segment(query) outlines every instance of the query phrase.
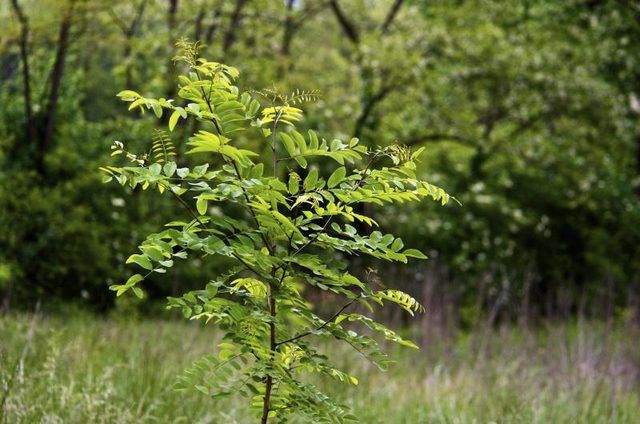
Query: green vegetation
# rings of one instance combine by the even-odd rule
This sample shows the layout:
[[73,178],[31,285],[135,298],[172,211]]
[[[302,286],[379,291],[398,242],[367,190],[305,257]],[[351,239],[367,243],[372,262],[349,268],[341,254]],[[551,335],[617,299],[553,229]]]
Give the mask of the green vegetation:
[[[10,423],[21,414],[57,414],[62,421],[138,421],[147,412],[161,422],[181,414],[186,422],[256,419],[236,395],[213,400],[194,392],[170,392],[176,374],[204,355],[219,355],[224,334],[159,319],[168,298],[174,313],[216,319],[222,299],[235,302],[241,314],[257,312],[254,323],[272,320],[262,309],[283,277],[287,291],[276,294],[281,302],[298,301],[299,310],[276,315],[275,343],[294,338],[289,354],[326,352],[339,379],[359,378],[358,388],[335,386],[315,372],[299,379],[332,394],[367,423],[386,418],[400,422],[626,422],[636,408],[640,362],[629,340],[637,340],[640,317],[640,42],[640,3],[628,0],[111,0],[0,0],[0,322],[3,387]],[[379,374],[368,360],[330,342],[344,327],[400,360],[393,373]],[[27,335],[25,314],[39,304],[48,321],[39,321],[23,368],[13,366]],[[388,198],[364,203],[357,178],[375,178]],[[177,40],[199,41],[198,56],[210,60],[193,76],[195,55],[181,55]],[[375,299],[415,309],[419,303],[427,312],[413,318],[400,307],[366,309],[362,301]],[[276,361],[266,357],[266,367],[254,373],[259,397]],[[451,193],[459,202],[418,201],[404,191],[415,182],[421,186],[414,194],[439,200]],[[62,322],[56,312],[75,309],[94,312]],[[216,99],[197,90],[215,79]],[[385,338],[422,348],[395,350]],[[119,315],[140,317],[137,323],[102,318]],[[221,392],[199,382],[197,387],[211,396]],[[22,418],[24,422],[49,421],[41,415]],[[174,331],[194,340],[191,350]],[[151,335],[156,326],[165,332],[162,340]],[[111,145],[117,157],[105,159]],[[143,360],[145,350],[158,356]]]
[[[176,75],[182,70],[168,59],[176,54],[175,40],[184,37],[203,42],[202,57],[236,65],[243,76],[239,90],[253,92],[274,88],[284,94],[298,89],[322,93],[319,101],[308,106],[298,130],[304,135],[309,128],[347,141],[356,136],[369,150],[399,144],[425,148],[416,176],[443,187],[463,203],[440,208],[430,204],[396,207],[368,207],[373,218],[412,247],[427,253],[431,260],[407,269],[387,265],[378,272],[381,280],[404,282],[400,288],[419,298],[424,275],[433,275],[433,288],[456,305],[455,322],[471,326],[488,313],[494,320],[547,315],[620,314],[635,310],[638,300],[640,204],[638,200],[639,99],[638,5],[629,1],[467,0],[459,2],[409,0],[377,1],[151,0],[11,0],[0,4],[0,79],[0,223],[13,231],[0,233],[0,290],[5,304],[18,306],[53,299],[75,300],[104,310],[114,305],[107,287],[128,277],[121,259],[158,225],[184,212],[172,199],[140,193],[127,197],[115,186],[101,186],[97,172],[104,150],[114,139],[141,153],[149,145],[155,123],[151,113],[138,118],[124,109],[113,94],[131,87],[144,96],[174,98]],[[157,274],[146,283],[152,299],[185,292],[227,265],[221,263],[179,267],[171,278]],[[169,138],[178,146],[176,162],[181,168],[186,141],[195,128],[194,117],[181,122]],[[359,262],[356,268],[382,268],[376,261]],[[264,145],[248,143],[243,147],[259,151]],[[223,207],[221,212],[234,217],[237,211]],[[268,162],[268,148],[260,159]]]
[[[324,346],[331,356],[339,358],[340,366],[361,378],[359,390],[336,387],[332,380],[319,380],[320,387],[330,387],[344,395],[356,414],[366,423],[424,423],[519,422],[536,423],[615,422],[620,424],[636,422],[640,396],[634,388],[638,375],[631,371],[640,359],[635,341],[640,335],[638,328],[619,325],[609,327],[602,324],[582,323],[553,325],[534,331],[506,327],[491,331],[466,334],[440,340],[421,351],[402,349],[393,354],[400,360],[387,373],[381,372],[351,350],[332,343]],[[186,365],[214,348],[219,339],[210,327],[189,323],[157,320],[125,321],[116,318],[96,320],[90,316],[76,315],[69,317],[34,317],[27,315],[8,315],[0,318],[0,373],[4,380],[18,364],[14,382],[9,388],[4,413],[8,423],[54,422],[77,423],[206,422],[243,423],[252,415],[244,403],[233,397],[212,402],[198,392],[174,392],[169,387]]]
[[[379,226],[374,219],[358,211],[368,204],[384,205],[417,201],[427,198],[445,205],[450,197],[442,189],[416,177],[416,164],[423,148],[413,152],[401,145],[372,150],[360,145],[358,139],[328,141],[310,129],[305,136],[295,129],[304,112],[295,106],[318,98],[315,93],[297,90],[285,96],[271,89],[257,94],[267,100],[265,107],[248,92],[241,92],[235,84],[239,76],[238,69],[199,57],[199,44],[182,41],[179,59],[188,65],[176,91],[181,101],[145,97],[128,89],[117,95],[130,104],[129,110],[153,111],[158,119],[169,112],[168,131],[175,131],[179,122],[193,116],[200,129],[189,138],[187,155],[197,155],[200,161],[192,167],[177,167],[175,146],[164,132],[157,130],[147,153],[133,154],[119,140],[113,143],[111,156],[125,156],[131,167],[104,166],[105,182],[115,181],[131,189],[151,190],[173,197],[190,213],[190,221],[169,221],[166,230],[149,234],[137,252],[125,260],[145,270],[110,288],[120,296],[131,290],[138,298],[144,298],[144,280],[154,273],[165,273],[179,260],[230,261],[230,269],[208,280],[201,288],[169,299],[168,309],[180,309],[186,318],[212,322],[225,331],[218,356],[206,354],[185,371],[176,389],[194,388],[216,400],[237,393],[249,398],[263,424],[274,418],[285,420],[298,414],[313,422],[340,422],[358,420],[347,409],[301,378],[306,373],[320,373],[347,384],[358,385],[358,378],[336,368],[313,344],[318,336],[343,341],[384,371],[389,361],[372,337],[354,331],[353,324],[360,324],[396,343],[413,348],[418,346],[366,315],[352,311],[356,305],[364,305],[373,313],[373,304],[395,303],[411,315],[425,310],[412,296],[399,290],[380,289],[375,281],[362,281],[346,270],[349,263],[336,257],[360,254],[391,262],[407,263],[409,258],[427,259],[425,255],[416,249],[405,249],[402,239],[370,229]],[[344,304],[328,318],[321,318],[306,294],[311,287],[342,297]],[[252,136],[272,151],[268,161],[258,161],[262,149],[241,149]],[[238,208],[237,220],[212,211],[213,204]],[[331,159],[337,164],[322,178],[318,159]],[[352,224],[367,224],[360,233]]]

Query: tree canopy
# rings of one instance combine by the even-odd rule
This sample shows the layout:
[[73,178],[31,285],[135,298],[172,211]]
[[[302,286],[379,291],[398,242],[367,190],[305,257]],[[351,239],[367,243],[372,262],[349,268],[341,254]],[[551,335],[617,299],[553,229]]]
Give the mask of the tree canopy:
[[[634,1],[492,1],[344,0],[297,1],[237,0],[96,1],[92,0],[12,0],[0,4],[0,103],[0,197],[1,236],[0,288],[4,301],[27,302],[45,297],[83,299],[101,308],[112,306],[107,287],[128,274],[121,262],[146,234],[158,230],[153,223],[175,215],[181,206],[138,189],[126,197],[115,187],[100,184],[101,154],[114,138],[136,152],[149,144],[154,121],[150,115],[127,114],[113,94],[134,87],[141,97],[174,98],[178,69],[171,60],[177,39],[201,40],[203,55],[219,62],[236,64],[244,77],[239,83],[242,91],[291,93],[296,88],[318,97],[297,125],[300,135],[312,129],[348,140],[356,136],[364,147],[382,149],[394,143],[424,149],[416,174],[454,194],[463,206],[453,202],[442,208],[427,204],[401,208],[365,205],[362,210],[414,247],[426,252],[431,260],[403,271],[361,257],[351,263],[355,269],[377,268],[380,280],[422,298],[424,285],[434,283],[461,307],[455,319],[473,320],[482,312],[513,318],[523,309],[540,314],[569,313],[586,308],[595,312],[624,311],[638,302],[640,145],[638,68],[639,7]],[[197,278],[229,265],[222,260],[213,265],[180,267],[172,277],[156,275],[147,287],[151,299],[191,288]],[[178,126],[166,136],[176,145],[177,167],[181,167],[186,147],[180,142],[200,128],[194,122],[190,128]],[[184,118],[180,112],[164,117],[166,125]],[[225,207],[220,212],[233,218],[239,211]],[[194,143],[207,143],[205,133]]]

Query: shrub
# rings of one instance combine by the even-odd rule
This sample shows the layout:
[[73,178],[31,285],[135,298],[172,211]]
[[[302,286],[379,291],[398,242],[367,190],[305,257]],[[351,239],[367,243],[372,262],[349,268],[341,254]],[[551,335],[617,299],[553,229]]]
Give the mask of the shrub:
[[[152,273],[165,273],[177,260],[225,258],[233,263],[226,273],[216,276],[201,289],[168,299],[168,308],[179,308],[186,318],[213,322],[225,332],[217,356],[207,355],[188,368],[177,384],[178,389],[194,388],[215,398],[236,393],[249,397],[262,423],[298,414],[313,422],[340,422],[354,418],[346,408],[300,378],[305,373],[319,373],[349,384],[358,384],[357,378],[334,367],[314,345],[314,338],[327,337],[342,340],[384,370],[389,361],[374,339],[349,328],[354,324],[382,334],[385,339],[413,348],[418,346],[365,315],[353,312],[352,306],[360,304],[371,310],[377,305],[394,302],[412,315],[423,308],[410,296],[398,290],[379,289],[375,283],[364,282],[346,270],[345,256],[362,254],[389,261],[407,262],[408,258],[426,258],[416,249],[405,249],[401,239],[376,231],[359,231],[355,228],[377,227],[375,220],[360,211],[359,205],[417,201],[428,197],[444,204],[450,197],[441,189],[415,177],[415,163],[421,153],[399,146],[368,150],[356,139],[327,141],[311,130],[304,134],[295,130],[303,115],[300,104],[314,99],[317,93],[297,91],[285,96],[271,89],[261,92],[241,92],[234,84],[239,75],[237,68],[199,58],[197,45],[182,43],[183,53],[178,59],[187,64],[188,73],[179,77],[178,95],[184,104],[161,98],[148,98],[128,89],[118,95],[130,104],[129,110],[151,111],[160,119],[167,114],[169,132],[182,124],[201,128],[187,141],[187,154],[200,158],[200,165],[180,168],[176,162],[176,149],[167,133],[157,131],[148,155],[129,152],[121,141],[113,142],[112,155],[124,155],[133,165],[103,167],[107,180],[173,197],[188,211],[190,219],[169,222],[166,229],[148,236],[126,262],[136,264],[145,271],[134,275],[122,284],[111,286],[118,296],[130,290],[140,297],[145,296],[140,284]],[[315,314],[313,306],[303,297],[307,284],[345,299],[341,307],[326,319]],[[239,211],[239,219],[214,212],[213,204],[234,205]],[[318,162],[336,162],[331,175],[320,175]],[[260,139],[259,148],[243,148],[242,140]],[[262,160],[262,145],[271,152],[267,160]]]

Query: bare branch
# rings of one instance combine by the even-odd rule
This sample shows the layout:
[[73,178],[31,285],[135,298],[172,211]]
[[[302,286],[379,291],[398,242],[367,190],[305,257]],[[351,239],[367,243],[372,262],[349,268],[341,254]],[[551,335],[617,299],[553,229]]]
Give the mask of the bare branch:
[[23,84],[23,93],[25,101],[25,133],[28,138],[28,142],[32,143],[36,143],[36,134],[35,123],[33,117],[33,109],[31,89],[29,59],[28,42],[30,31],[28,19],[19,5],[17,0],[11,0],[11,5],[13,10],[21,25],[20,42],[20,55],[22,64]]
[[65,64],[68,51],[71,40],[70,33],[72,25],[75,1],[71,1],[62,18],[59,29],[56,54],[52,70],[49,77],[50,85],[45,121],[45,131],[40,146],[40,154],[44,155],[52,143],[56,126],[56,116],[57,110],[65,68]]
[[223,44],[223,51],[225,55],[229,50],[236,40],[237,36],[237,31],[240,27],[242,10],[249,0],[237,0],[231,18],[230,22],[224,37]]
[[404,0],[395,0],[384,21],[381,27],[382,34],[385,34],[389,29],[391,25],[402,5]]
[[349,21],[340,7],[337,0],[331,0],[329,4],[335,15],[342,29],[345,34],[353,44],[359,44],[360,40],[358,32],[353,23]]
[[222,4],[224,3],[219,3],[217,7],[213,10],[213,18],[211,24],[208,26],[206,34],[204,39],[206,44],[210,44],[212,41],[216,31],[220,25],[220,21],[222,13]]
[[307,331],[293,337],[277,343],[275,345],[276,347],[280,345],[289,343],[312,334],[322,329],[332,322],[345,310],[355,302],[359,298],[354,298],[344,305],[335,313],[328,319],[325,322],[314,329]]
[[357,120],[354,130],[354,137],[361,138],[362,132],[369,117],[375,108],[376,105],[386,98],[386,96],[392,92],[396,85],[389,85],[382,88],[374,95],[368,99],[363,108]]

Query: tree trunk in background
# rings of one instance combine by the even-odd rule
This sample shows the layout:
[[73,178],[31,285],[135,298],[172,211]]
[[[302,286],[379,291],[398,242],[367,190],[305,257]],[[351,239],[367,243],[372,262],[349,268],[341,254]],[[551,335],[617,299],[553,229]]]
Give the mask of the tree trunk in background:
[[296,25],[293,14],[293,6],[296,0],[285,0],[285,6],[286,16],[284,22],[282,37],[280,48],[280,59],[277,66],[277,75],[279,79],[282,79],[286,73],[291,68],[290,51],[290,47],[295,31]]
[[453,313],[453,308],[455,304],[455,300],[449,284],[447,284],[448,280],[447,272],[440,266],[436,260],[432,260],[429,264],[422,267],[422,271],[423,275],[421,283],[421,288],[422,292],[420,301],[426,310],[421,320],[422,334],[422,344],[427,349],[436,347],[437,344],[453,335],[455,329],[458,324]]
[[178,0],[169,0],[169,4],[167,14],[167,23],[168,41],[167,39],[170,54],[169,55],[169,59],[167,64],[166,79],[167,86],[166,93],[167,98],[174,98],[176,91],[176,87],[174,83],[175,73],[175,66],[173,60],[173,54],[172,54],[176,40],[175,31],[177,19],[177,15],[179,3]]
[[124,51],[126,64],[125,75],[125,88],[129,88],[133,86],[133,54],[132,39],[137,35],[143,17],[147,2],[147,0],[142,0],[139,5],[135,17],[127,29],[125,34],[126,42],[125,49]]
[[218,4],[218,5],[214,11],[212,23],[209,26],[205,35],[204,42],[208,45],[212,43],[216,31],[219,27],[222,13],[222,2]]
[[178,0],[169,0],[169,3],[167,15],[167,24],[169,41],[170,47],[173,47],[175,40],[174,41],[175,33],[174,35],[176,24],[176,17],[178,9]]
[[381,32],[384,34],[388,31],[394,19],[403,3],[404,0],[395,0],[388,13],[381,28]]
[[234,9],[230,18],[230,22],[224,37],[222,49],[223,53],[223,59],[226,58],[227,54],[232,46],[235,42],[237,38],[237,31],[241,25],[241,18],[242,10],[249,0],[237,0]]
[[[28,19],[22,10],[17,0],[11,0],[11,6],[20,23],[21,29],[19,42],[20,48],[20,55],[22,67],[24,105],[25,109],[25,135],[27,138],[27,144],[37,143],[37,137],[36,128],[33,116],[33,107],[31,90],[29,61],[28,52],[28,41],[30,33]],[[38,163],[36,168],[40,169],[43,167]]]
[[72,15],[74,2],[72,1],[65,13],[60,24],[58,38],[56,55],[52,71],[50,77],[51,82],[45,118],[45,127],[40,146],[41,163],[43,164],[46,152],[51,146],[54,137],[56,125],[56,116],[60,95],[61,86],[65,69],[65,62],[70,41],[70,31],[72,23]]
[[288,57],[290,53],[290,45],[293,37],[294,29],[294,18],[292,14],[293,6],[296,0],[286,0],[285,4],[286,10],[286,16],[284,21],[284,25],[282,41],[281,45],[280,52],[282,56]]
[[353,24],[346,17],[339,5],[337,0],[331,0],[329,4],[334,13],[334,14],[344,33],[347,37],[353,44],[358,45],[360,41],[360,38],[358,32]]
[[194,23],[194,42],[198,42],[202,39],[203,27],[203,22],[206,15],[206,11],[204,6],[202,6],[198,12],[195,18]]

